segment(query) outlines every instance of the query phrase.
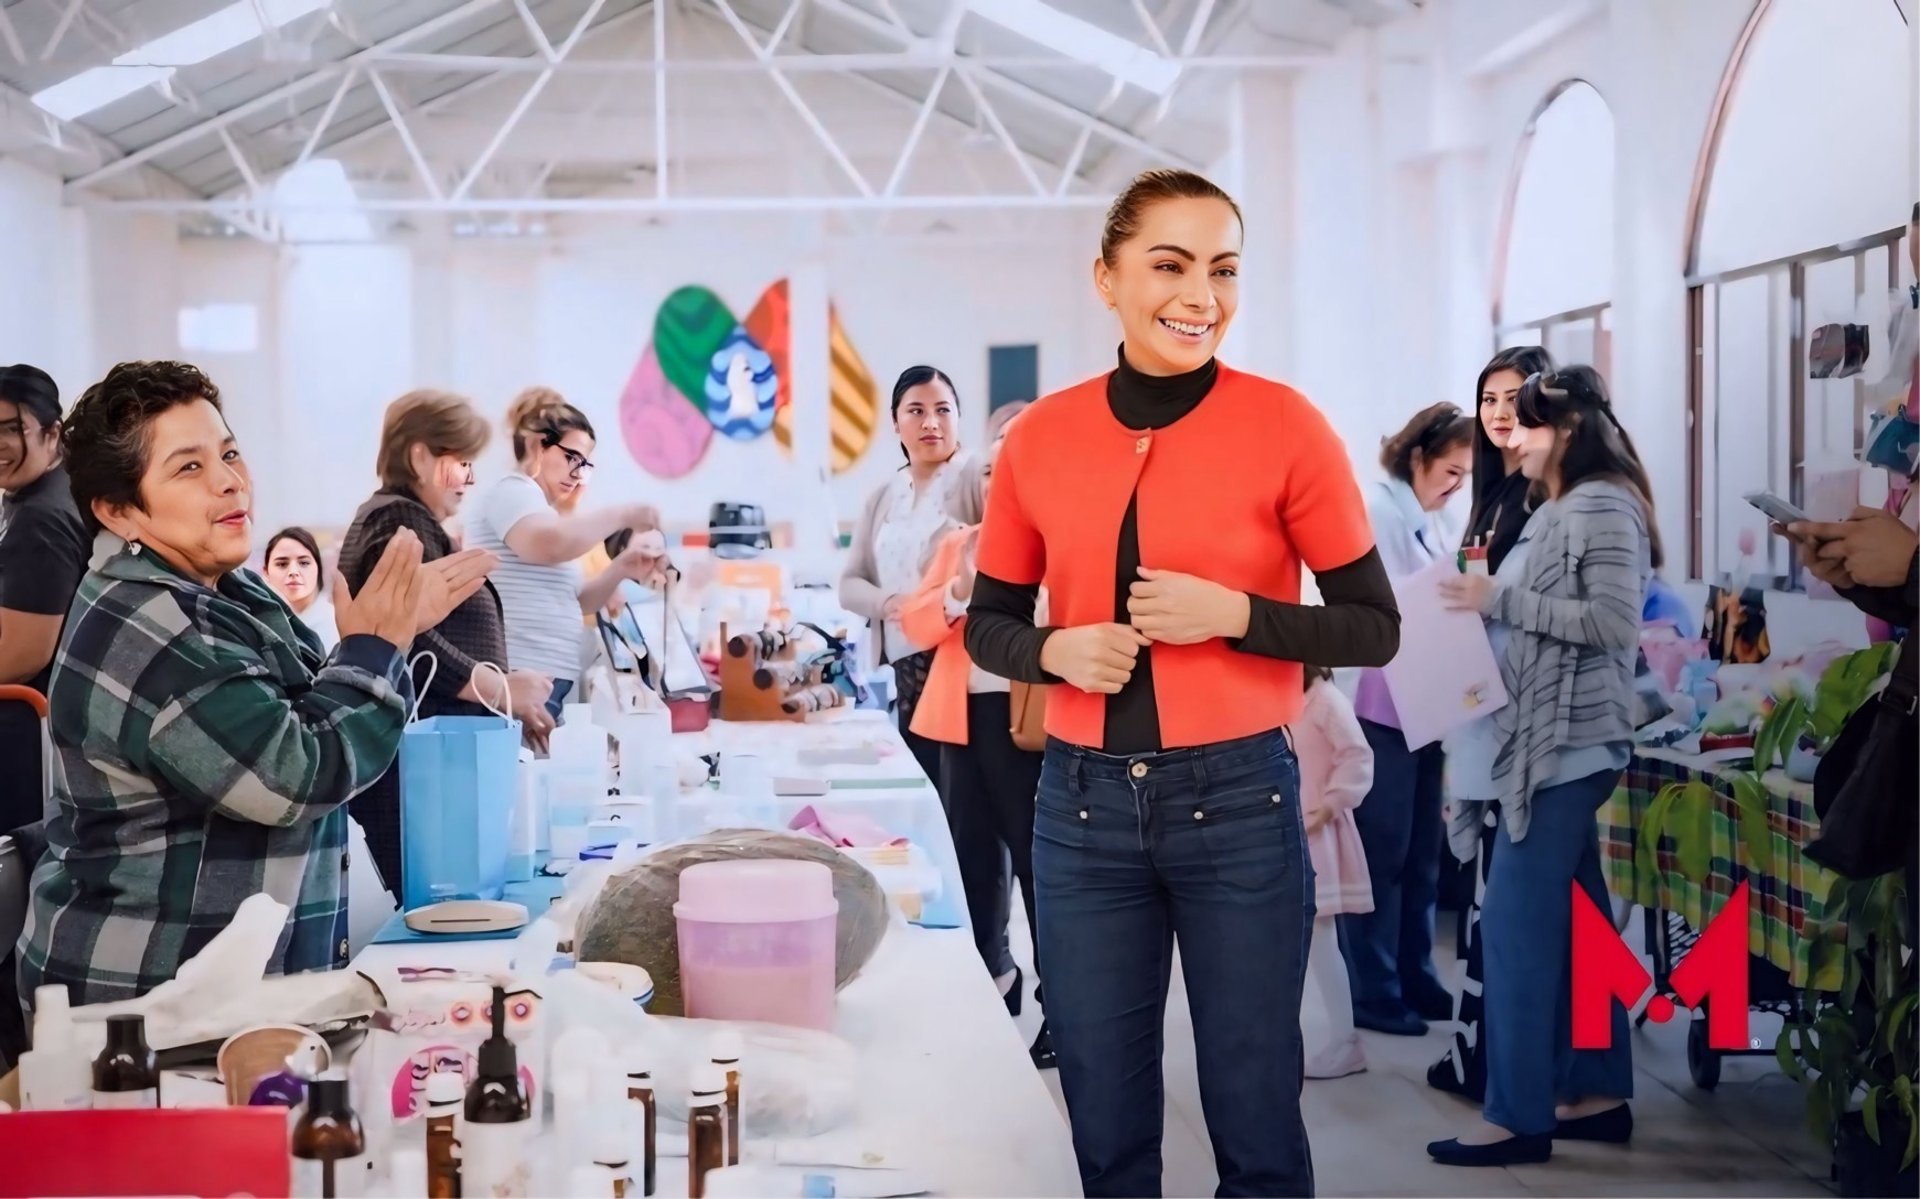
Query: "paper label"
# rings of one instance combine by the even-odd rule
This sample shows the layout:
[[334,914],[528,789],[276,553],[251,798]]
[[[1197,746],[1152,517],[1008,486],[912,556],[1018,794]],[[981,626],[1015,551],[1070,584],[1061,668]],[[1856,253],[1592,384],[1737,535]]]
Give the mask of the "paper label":
[[529,1192],[530,1178],[527,1143],[532,1121],[509,1124],[488,1124],[466,1123],[461,1130],[460,1141],[462,1188],[463,1199],[525,1199]]
[[134,1091],[112,1092],[91,1091],[92,1107],[96,1110],[119,1110],[155,1108],[159,1106],[157,1087]]

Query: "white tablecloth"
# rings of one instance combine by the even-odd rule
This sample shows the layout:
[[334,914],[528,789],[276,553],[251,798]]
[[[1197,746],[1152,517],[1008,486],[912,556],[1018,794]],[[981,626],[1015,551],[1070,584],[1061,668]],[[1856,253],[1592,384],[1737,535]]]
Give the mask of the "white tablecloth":
[[[861,976],[839,993],[837,1032],[860,1051],[862,1076],[859,1130],[900,1157],[940,1194],[959,1196],[1067,1196],[1081,1193],[1069,1132],[964,928],[942,931],[907,926],[892,931]],[[774,759],[776,776],[822,773],[790,764],[800,747],[883,737],[890,751],[881,767],[828,767],[829,777],[879,779],[920,777],[914,759],[882,716],[852,712],[820,724],[713,725],[702,748],[756,752]],[[777,809],[783,821],[806,802],[864,809],[885,827],[911,837],[933,855],[957,904],[961,892],[951,843],[937,795],[923,780],[916,787],[840,788],[820,800],[782,800]],[[356,960],[356,966],[381,971],[404,965],[496,970],[506,965],[513,941],[369,946]],[[662,1194],[671,1191],[663,1173]]]

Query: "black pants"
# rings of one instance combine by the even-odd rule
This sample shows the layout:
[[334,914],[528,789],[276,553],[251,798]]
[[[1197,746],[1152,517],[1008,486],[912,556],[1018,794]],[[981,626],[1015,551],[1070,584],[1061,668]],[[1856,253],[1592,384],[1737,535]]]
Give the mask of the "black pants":
[[940,743],[911,732],[910,725],[933,658],[932,650],[894,660],[897,728],[920,767],[937,791],[942,791]]
[[[1008,937],[1011,879],[1018,879],[1029,930],[1037,930],[1032,866],[1035,800],[1044,756],[1015,747],[1010,730],[1010,696],[1005,692],[968,695],[969,744],[941,746],[942,788],[976,945],[990,973],[998,978],[1015,970]],[[1040,972],[1036,933],[1035,972]]]

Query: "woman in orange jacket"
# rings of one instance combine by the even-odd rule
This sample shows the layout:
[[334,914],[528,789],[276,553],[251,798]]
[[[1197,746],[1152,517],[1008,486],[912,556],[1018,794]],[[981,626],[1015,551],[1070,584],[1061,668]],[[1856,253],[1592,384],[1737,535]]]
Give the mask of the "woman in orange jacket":
[[[1032,851],[1035,802],[1043,756],[1013,744],[1010,682],[977,668],[964,645],[965,612],[972,595],[979,524],[953,529],[939,542],[919,589],[902,605],[901,622],[908,639],[934,648],[934,657],[910,728],[940,746],[940,791],[947,808],[970,919],[979,952],[1001,988],[1011,1014],[1020,1014],[1025,980],[1011,953],[1007,929],[1010,912],[1007,866],[1019,883],[1030,930],[1035,927]],[[1029,1052],[1036,1066],[1045,1069],[1056,1065],[1049,1031],[1044,1022]],[[996,440],[981,467],[980,489],[984,503],[1001,442]]]

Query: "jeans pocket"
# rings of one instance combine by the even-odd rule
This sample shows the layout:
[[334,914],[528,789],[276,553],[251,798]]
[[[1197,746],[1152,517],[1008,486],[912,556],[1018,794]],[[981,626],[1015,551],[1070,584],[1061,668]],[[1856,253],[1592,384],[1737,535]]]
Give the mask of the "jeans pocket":
[[1263,767],[1257,779],[1236,779],[1234,785],[1210,789],[1195,800],[1193,822],[1218,879],[1231,886],[1263,890],[1274,887],[1295,885],[1306,868],[1296,766],[1289,754]]
[[1084,798],[1075,798],[1064,785],[1053,785],[1044,777],[1036,796],[1034,823],[1034,836],[1036,840],[1067,848],[1084,848],[1092,841],[1092,812]]

